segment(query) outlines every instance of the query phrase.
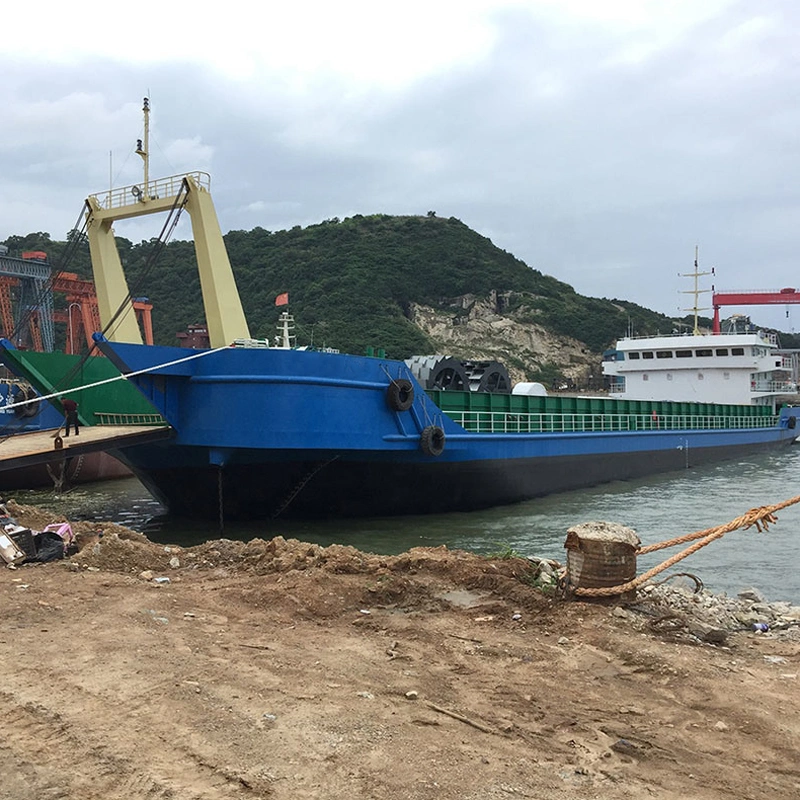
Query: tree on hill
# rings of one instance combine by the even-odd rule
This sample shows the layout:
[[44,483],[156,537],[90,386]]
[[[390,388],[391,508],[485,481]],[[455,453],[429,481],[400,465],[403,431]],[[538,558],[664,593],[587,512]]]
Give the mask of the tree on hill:
[[[299,344],[327,344],[347,352],[364,352],[367,347],[381,347],[396,358],[434,351],[430,339],[409,318],[413,303],[457,314],[452,299],[469,295],[486,298],[492,291],[508,300],[499,313],[516,312],[520,318],[582,342],[597,354],[632,327],[640,335],[671,330],[670,319],[626,301],[582,297],[569,285],[531,267],[454,218],[442,218],[431,212],[424,216],[357,215],[343,220],[335,218],[313,225],[272,232],[257,227],[249,231],[233,230],[224,237],[251,332],[257,338],[273,338],[279,310],[273,305],[276,295],[289,291]],[[176,333],[204,320],[193,243],[179,240],[166,244],[153,264],[156,240],[133,243],[120,237],[117,242],[132,294],[151,299],[156,342],[174,345]],[[56,266],[90,278],[88,246],[72,232],[68,242],[55,242],[45,232],[7,239],[9,249],[44,249]]]

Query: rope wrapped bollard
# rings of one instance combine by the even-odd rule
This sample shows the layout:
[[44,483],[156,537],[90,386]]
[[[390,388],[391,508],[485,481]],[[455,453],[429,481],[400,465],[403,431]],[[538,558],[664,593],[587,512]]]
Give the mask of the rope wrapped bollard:
[[[635,559],[637,555],[653,552],[686,543],[693,542],[689,547],[639,576],[612,586],[588,585],[583,568],[583,561],[577,575],[570,570],[570,553],[576,549],[585,550],[586,548],[579,534],[574,533],[581,525],[569,530],[565,547],[568,551],[567,568],[567,592],[581,597],[609,597],[632,592],[655,576],[733,530],[755,527],[758,532],[768,531],[770,525],[777,522],[776,512],[782,509],[800,502],[800,494],[790,499],[777,504],[750,509],[746,513],[723,525],[710,528],[643,547],[636,547],[633,557],[635,575]],[[608,526],[612,523],[587,523],[587,525]]]
[[606,522],[588,522],[571,527],[567,533],[567,538],[564,546],[567,551],[567,567],[568,585],[584,590],[600,590],[613,589],[620,584],[624,585],[634,579],[636,574],[636,556],[641,542],[633,529],[618,524]]

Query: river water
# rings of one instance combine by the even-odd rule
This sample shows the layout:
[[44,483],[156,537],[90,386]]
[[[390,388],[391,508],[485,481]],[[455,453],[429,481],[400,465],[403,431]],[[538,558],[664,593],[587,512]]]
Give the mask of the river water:
[[[416,546],[445,546],[485,554],[514,550],[521,554],[565,560],[564,542],[567,529],[576,523],[599,520],[621,523],[635,529],[645,545],[728,522],[753,507],[778,503],[800,494],[800,445],[779,453],[755,455],[751,458],[545,497],[512,506],[476,512],[414,517],[312,522],[274,520],[257,523],[226,523],[223,535],[230,539],[270,538],[279,535],[325,545],[340,543],[378,554],[395,554]],[[770,600],[787,600],[800,605],[800,503],[778,512],[778,523],[762,534],[754,530],[730,532],[672,569],[696,574],[710,591],[734,594],[745,587],[758,586]],[[102,519],[114,521],[144,533],[157,542],[191,545],[220,536],[219,524],[171,519],[138,481],[132,478],[77,487],[60,497],[49,491],[15,492],[14,499],[65,514],[70,519]],[[640,573],[677,552],[675,548],[639,558]]]

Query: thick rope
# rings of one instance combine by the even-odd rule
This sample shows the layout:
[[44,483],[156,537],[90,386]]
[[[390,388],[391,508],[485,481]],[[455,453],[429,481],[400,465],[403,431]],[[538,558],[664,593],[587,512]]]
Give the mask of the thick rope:
[[[744,526],[749,527],[755,523],[760,533],[760,518],[757,514],[765,509],[769,515],[778,510],[800,502],[800,494],[786,501],[775,505],[751,510],[723,526],[712,527],[707,529],[643,547],[637,551],[638,556],[702,538],[718,530],[719,527],[723,527],[728,532]],[[756,519],[749,521],[750,515],[756,515]],[[767,524],[772,521],[768,519]]]
[[767,531],[770,524],[777,523],[776,511],[800,502],[800,494],[786,501],[773,505],[754,508],[726,524],[648,546],[637,551],[637,555],[692,541],[696,543],[639,576],[621,585],[609,587],[589,588],[578,587],[570,589],[573,594],[588,597],[606,597],[625,593],[634,590],[655,576],[733,530],[755,526],[758,532]]

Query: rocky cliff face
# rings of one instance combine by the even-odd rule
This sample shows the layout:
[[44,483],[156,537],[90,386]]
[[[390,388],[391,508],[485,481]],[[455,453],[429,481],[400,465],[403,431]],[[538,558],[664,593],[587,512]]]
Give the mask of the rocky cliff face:
[[556,364],[564,376],[573,380],[578,387],[586,387],[590,375],[597,377],[600,373],[600,358],[588,350],[584,344],[573,339],[555,335],[541,326],[517,320],[514,311],[503,311],[508,304],[508,297],[493,292],[486,298],[467,295],[452,299],[445,310],[414,304],[410,307],[410,319],[437,344],[437,352],[462,359],[495,360],[505,364],[513,383],[535,379],[536,372],[546,364]]

